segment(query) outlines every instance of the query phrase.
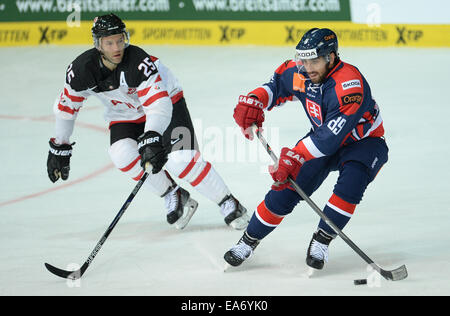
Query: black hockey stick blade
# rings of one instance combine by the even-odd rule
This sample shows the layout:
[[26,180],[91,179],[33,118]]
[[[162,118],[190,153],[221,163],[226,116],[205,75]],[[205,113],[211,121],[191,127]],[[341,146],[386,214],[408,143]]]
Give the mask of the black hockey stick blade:
[[69,271],[57,268],[47,263],[45,263],[45,267],[46,267],[48,271],[57,276],[68,279],[75,280],[79,279],[84,273],[87,268],[88,265],[85,263],[80,269],[73,271]]
[[402,265],[402,266],[396,269],[390,271],[382,270],[380,272],[381,275],[386,279],[394,281],[402,280],[406,278],[407,278],[408,274],[407,270],[406,265]]

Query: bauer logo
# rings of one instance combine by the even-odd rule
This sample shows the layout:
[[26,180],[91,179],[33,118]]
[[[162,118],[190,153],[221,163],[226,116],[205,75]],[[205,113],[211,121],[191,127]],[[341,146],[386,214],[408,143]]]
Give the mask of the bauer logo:
[[347,81],[342,83],[342,89],[345,90],[352,88],[359,87],[361,87],[361,84],[359,80],[356,79],[354,80]]

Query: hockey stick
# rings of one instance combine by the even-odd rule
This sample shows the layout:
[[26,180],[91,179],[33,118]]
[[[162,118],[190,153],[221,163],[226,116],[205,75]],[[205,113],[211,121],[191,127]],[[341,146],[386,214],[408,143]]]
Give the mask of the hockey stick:
[[148,176],[148,172],[144,172],[142,176],[116,216],[104,234],[91,253],[80,269],[73,271],[69,271],[57,268],[45,262],[45,267],[52,273],[58,276],[63,278],[75,280],[80,278],[85,272],[91,263],[110,234],[132,201],[144,182]]
[[[383,276],[387,280],[397,281],[404,279],[408,276],[407,270],[405,265],[402,266],[393,270],[385,270],[381,268],[371,259],[344,234],[322,211],[304,192],[296,182],[290,177],[288,179],[290,183],[295,190],[303,199],[319,216],[323,220],[366,262],[375,270]],[[275,163],[277,163],[278,159],[256,125],[252,125],[252,129],[255,133],[262,144],[265,148],[267,152]]]

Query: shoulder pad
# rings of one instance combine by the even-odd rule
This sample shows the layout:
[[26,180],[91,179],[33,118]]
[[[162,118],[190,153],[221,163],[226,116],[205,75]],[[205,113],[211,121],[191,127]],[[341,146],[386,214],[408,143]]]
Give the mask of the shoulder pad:
[[70,87],[76,91],[82,91],[95,86],[95,77],[94,75],[95,71],[100,71],[98,62],[99,58],[99,52],[94,48],[83,53],[76,58],[68,67],[66,71],[66,75],[65,80]]
[[361,74],[357,68],[349,64],[344,63],[343,67],[331,75],[335,82],[337,87],[339,84],[339,89],[343,91],[355,88],[363,89],[363,83]]
[[344,64],[344,66],[333,74],[331,75],[335,82],[334,90],[340,106],[339,110],[344,114],[349,115],[355,114],[363,102],[364,90],[364,84],[363,79],[361,74],[356,67],[348,64]]
[[152,56],[147,53],[142,49],[136,46],[130,45],[126,51],[126,61],[123,61],[128,65],[126,66],[129,70],[127,79],[130,86],[136,87],[158,72],[157,65],[156,67],[155,63],[158,59],[156,57]]
[[294,67],[292,66],[296,66],[295,62],[292,60],[287,60],[278,67],[275,71],[275,73],[280,74],[280,75],[285,71],[288,69]]

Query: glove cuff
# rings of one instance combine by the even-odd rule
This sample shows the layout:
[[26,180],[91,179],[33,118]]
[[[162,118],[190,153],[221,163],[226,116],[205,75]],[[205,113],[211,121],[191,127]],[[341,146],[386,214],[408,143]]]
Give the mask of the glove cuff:
[[262,110],[264,109],[264,104],[255,97],[254,96],[250,96],[240,95],[239,98],[239,103],[241,104],[245,104],[246,106],[256,108]]
[[56,156],[69,157],[73,156],[72,155],[72,149],[74,148],[71,146],[75,144],[75,142],[71,144],[56,144],[55,142],[55,138],[51,138],[49,141],[50,149],[50,153]]
[[291,149],[287,147],[283,147],[285,148],[282,148],[280,158],[283,157],[288,157],[288,159],[293,160],[302,165],[304,164],[306,160],[305,159],[302,153],[299,152],[294,149],[296,148]]

